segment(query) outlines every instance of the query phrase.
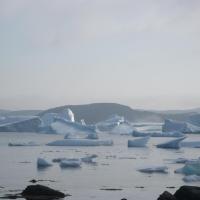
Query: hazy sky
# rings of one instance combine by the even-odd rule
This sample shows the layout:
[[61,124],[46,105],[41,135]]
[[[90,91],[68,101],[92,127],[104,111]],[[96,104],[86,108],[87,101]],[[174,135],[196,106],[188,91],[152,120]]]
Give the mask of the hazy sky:
[[79,104],[97,102],[115,102],[129,105],[135,108],[162,109],[169,109],[200,107],[200,0],[194,0],[0,0],[0,108],[22,109],[31,108],[45,108],[67,104]]

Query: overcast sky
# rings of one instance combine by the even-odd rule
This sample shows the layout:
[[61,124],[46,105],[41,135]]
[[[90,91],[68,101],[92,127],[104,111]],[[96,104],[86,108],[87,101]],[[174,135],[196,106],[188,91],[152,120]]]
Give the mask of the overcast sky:
[[96,102],[113,102],[125,104],[134,108],[155,109],[172,109],[200,107],[200,0],[195,0],[0,0],[0,108],[12,109],[45,108],[68,104],[82,104]]

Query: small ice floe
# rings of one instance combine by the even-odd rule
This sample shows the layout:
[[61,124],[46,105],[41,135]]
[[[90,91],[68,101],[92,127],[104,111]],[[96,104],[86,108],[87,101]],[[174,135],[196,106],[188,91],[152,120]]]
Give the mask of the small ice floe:
[[51,142],[45,145],[50,146],[111,146],[113,145],[113,141],[111,140],[99,140],[83,139],[66,139],[62,140],[58,140]]
[[150,138],[151,137],[147,136],[145,137],[144,137],[132,140],[128,140],[128,147],[146,147],[146,145]]
[[31,142],[24,143],[26,142],[22,143],[21,142],[17,143],[10,143],[12,142],[8,143],[8,146],[14,146],[12,147],[17,146],[38,146],[40,145],[36,143],[31,141]]
[[92,139],[96,140],[100,138],[98,137],[97,133],[93,132],[95,133],[89,133],[86,138],[87,139]]
[[95,154],[81,158],[81,161],[87,163],[94,163],[94,160],[92,160],[96,158],[99,157]]
[[183,164],[187,163],[188,162],[197,161],[197,159],[192,159],[182,158],[178,158],[176,159],[172,160],[174,159],[168,159],[172,161],[172,163]]
[[37,167],[40,168],[46,168],[47,167],[52,166],[52,164],[44,159],[45,158],[38,158],[37,161]]
[[154,137],[184,137],[184,134],[178,131],[164,132],[159,132],[149,133],[145,132],[133,131],[132,134],[132,136],[137,137],[143,137],[147,136]]
[[168,173],[167,169],[168,171],[168,167],[164,166],[153,166],[151,167],[150,167],[138,169],[138,171],[145,173]]
[[183,137],[181,138],[180,138],[173,140],[160,144],[156,145],[158,149],[159,148],[174,149],[179,149],[180,147],[180,142],[186,138],[187,137]]
[[183,181],[188,182],[200,182],[200,176],[196,175],[187,175],[189,176],[185,176],[183,179]]
[[81,167],[81,160],[79,159],[73,158],[71,159],[67,159],[61,160],[60,165],[61,168],[76,168]]
[[197,159],[199,160],[187,162],[184,167],[180,168],[175,170],[175,173],[179,173],[187,175],[196,175],[200,176],[200,159]]

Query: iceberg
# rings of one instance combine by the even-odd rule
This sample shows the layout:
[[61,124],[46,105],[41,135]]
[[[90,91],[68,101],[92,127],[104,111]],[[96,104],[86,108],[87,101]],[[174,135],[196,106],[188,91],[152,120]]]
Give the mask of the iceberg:
[[150,167],[138,169],[138,171],[145,173],[169,173],[167,172],[168,168],[169,167],[163,166],[152,166],[154,167]]
[[57,117],[57,113],[45,113],[42,117],[41,115],[41,120],[42,122],[41,127],[45,127],[49,126],[54,122],[56,117]]
[[58,112],[58,117],[62,118],[63,119],[71,122],[75,122],[75,119],[74,114],[71,109],[67,108],[63,109],[59,114]]
[[80,122],[82,125],[86,125],[85,120],[83,119],[81,119]]
[[120,124],[116,126],[110,131],[109,132],[109,133],[114,134],[125,135],[129,135],[133,132],[134,128],[133,126],[127,123],[122,123],[124,124]]
[[200,176],[196,175],[187,175],[189,176],[185,176],[183,179],[183,181],[188,182],[200,182]]
[[90,163],[94,163],[93,159],[97,158],[98,156],[95,154],[81,158],[82,163],[83,162]]
[[146,132],[133,131],[132,134],[132,136],[137,137],[143,137],[147,136],[154,137],[184,137],[184,134],[178,131],[164,132],[147,133]]
[[97,123],[96,126],[98,129],[98,130],[103,131],[110,131],[114,128],[120,125],[121,124],[125,123],[125,121],[124,117],[116,115],[111,116],[109,119],[108,119],[104,121],[100,122]]
[[196,160],[198,161],[191,161],[186,163],[184,167],[180,168],[175,170],[175,173],[181,173],[187,175],[196,175],[200,176],[200,159]]
[[67,159],[63,157],[61,158],[56,158],[52,159],[52,162],[59,163],[63,160]]
[[156,145],[158,149],[159,148],[174,149],[179,149],[180,147],[180,142],[186,138],[187,137],[184,137],[180,138],[174,140],[168,141],[168,142]]
[[40,146],[36,143],[31,141],[32,142],[24,143],[11,143],[13,142],[8,143],[8,146]]
[[96,127],[92,125],[83,125],[77,122],[66,121],[66,120],[59,118],[57,118],[55,122],[51,124],[51,128],[58,134],[62,134],[75,133],[75,134],[80,133],[95,133],[96,131]]
[[132,140],[128,140],[128,147],[146,147],[146,145],[150,138],[149,136],[145,136],[147,137],[143,137],[138,139]]
[[194,125],[187,122],[183,122],[172,120],[166,119],[162,127],[162,131],[165,132],[175,131],[179,131],[183,133],[200,133],[200,127]]
[[42,158],[38,158],[37,161],[37,167],[40,168],[45,168],[53,165],[47,161],[46,160]]
[[88,139],[95,139],[96,140],[100,138],[98,136],[97,133],[89,133],[87,137],[85,138]]
[[62,140],[58,140],[53,142],[51,142],[45,145],[52,146],[111,146],[113,145],[113,141],[111,140],[99,140],[83,139],[66,139]]
[[61,168],[76,168],[81,167],[81,161],[82,160],[73,158],[71,159],[67,159],[61,160],[60,165]]

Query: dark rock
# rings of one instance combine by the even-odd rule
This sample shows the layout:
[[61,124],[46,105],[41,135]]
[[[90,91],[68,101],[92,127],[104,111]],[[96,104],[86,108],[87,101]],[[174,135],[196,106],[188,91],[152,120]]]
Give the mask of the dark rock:
[[48,199],[63,198],[66,196],[65,194],[61,192],[50,188],[42,185],[29,185],[31,186],[27,186],[27,188],[20,194],[27,199],[46,199],[44,200]]
[[126,198],[122,198],[121,200],[128,200]]
[[33,179],[28,182],[34,183],[38,182],[34,179]]
[[177,200],[200,200],[200,187],[192,186],[183,186],[181,187],[175,192],[174,196],[175,196]]
[[167,191],[166,191],[162,193],[157,200],[177,200],[172,194]]

